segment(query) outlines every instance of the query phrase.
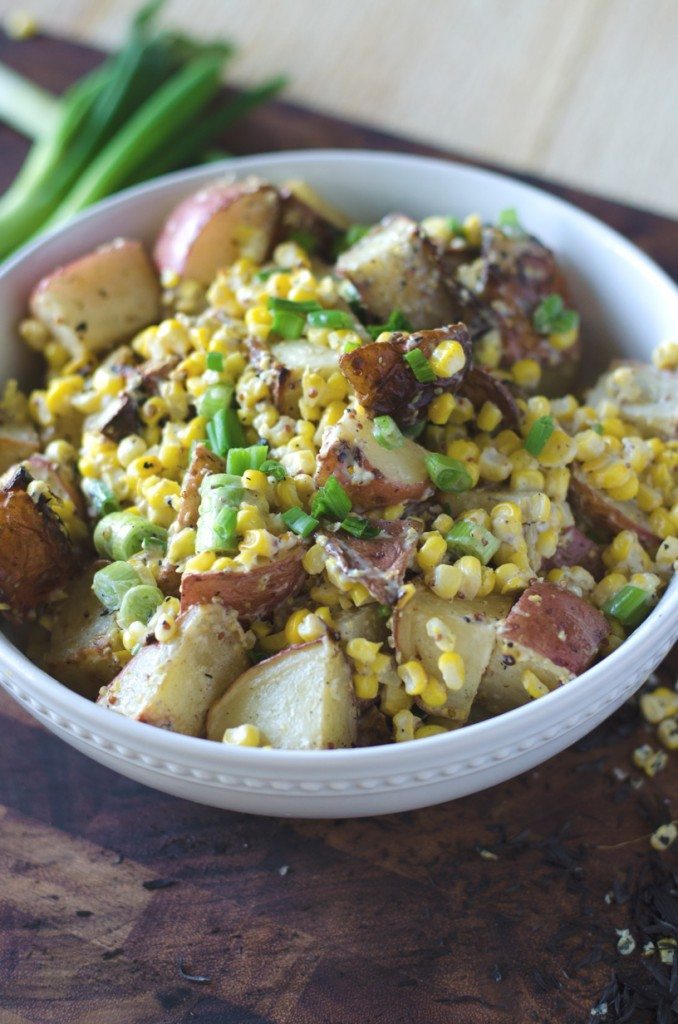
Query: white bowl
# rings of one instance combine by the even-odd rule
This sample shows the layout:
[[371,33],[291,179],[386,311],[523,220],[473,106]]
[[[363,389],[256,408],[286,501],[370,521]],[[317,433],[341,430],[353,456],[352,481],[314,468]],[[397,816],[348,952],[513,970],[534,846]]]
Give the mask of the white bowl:
[[[634,692],[668,652],[678,633],[678,579],[654,611],[619,650],[563,688],[520,709],[449,734],[407,744],[350,750],[299,752],[241,749],[174,734],[123,718],[80,697],[36,667],[0,634],[0,682],[33,716],[68,743],[99,762],[159,790],[217,807],[262,814],[319,818],[366,815],[402,811],[453,799],[497,784],[539,764],[590,731]],[[595,341],[597,351],[584,357],[592,377],[613,353],[648,360],[655,344],[678,331],[678,289],[660,269],[623,237],[569,204],[509,178],[452,163],[395,154],[352,151],[305,151],[238,159],[162,178],[97,205],[66,226],[28,246],[0,269],[0,323],[4,339],[1,377],[29,374],[31,359],[15,339],[15,325],[24,313],[27,294],[37,278],[57,265],[121,234],[151,240],[169,209],[187,194],[223,173],[256,174],[274,181],[303,177],[360,223],[372,220],[398,209],[418,217],[437,212],[461,215],[475,211],[492,221],[502,208],[516,206],[522,221],[556,251],[570,279],[589,342]]]

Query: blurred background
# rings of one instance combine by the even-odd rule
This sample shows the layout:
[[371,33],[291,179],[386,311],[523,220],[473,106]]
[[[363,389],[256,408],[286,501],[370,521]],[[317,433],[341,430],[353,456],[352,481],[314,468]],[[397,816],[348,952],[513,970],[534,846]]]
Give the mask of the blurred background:
[[[678,215],[678,0],[449,0],[343,0],[331,4],[311,0],[169,0],[163,20],[207,38],[229,36],[241,49],[228,78],[248,84],[281,71],[289,75],[288,99],[518,169],[526,170],[655,210]],[[15,4],[0,0],[2,15],[24,9],[34,15],[41,29],[111,48],[119,43],[139,0],[28,0]]]

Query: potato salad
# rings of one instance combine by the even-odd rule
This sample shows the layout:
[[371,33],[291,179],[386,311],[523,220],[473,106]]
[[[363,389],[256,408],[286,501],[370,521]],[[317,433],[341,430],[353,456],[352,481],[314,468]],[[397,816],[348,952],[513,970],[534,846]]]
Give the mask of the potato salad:
[[151,253],[135,238],[119,238],[52,271],[35,285],[19,335],[43,360],[42,378],[32,391],[7,381],[0,405],[0,605],[10,634],[44,670],[109,712],[209,741],[259,748],[328,749],[424,739],[544,698],[617,648],[655,606],[678,559],[678,342],[663,341],[648,365],[619,360],[595,381],[586,372],[591,340],[554,254],[510,208],[486,224],[478,215],[426,217],[421,223],[398,211],[373,224],[356,224],[300,182],[273,185],[251,179],[217,182],[184,199],[163,225]]

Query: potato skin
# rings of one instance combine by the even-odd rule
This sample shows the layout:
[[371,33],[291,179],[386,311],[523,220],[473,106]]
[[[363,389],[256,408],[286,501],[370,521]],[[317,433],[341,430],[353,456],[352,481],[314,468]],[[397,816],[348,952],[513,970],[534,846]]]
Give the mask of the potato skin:
[[55,270],[40,280],[30,296],[30,310],[73,355],[81,355],[83,351],[102,352],[131,337],[142,329],[160,318],[160,286],[152,264],[140,242],[126,239],[118,239]]
[[339,569],[354,582],[363,584],[371,595],[382,604],[395,604],[407,569],[415,551],[422,524],[414,520],[375,520],[375,525],[380,527],[382,536],[372,539],[356,538],[342,531],[334,533],[317,533],[315,539],[324,549],[327,555],[336,559]]
[[603,575],[604,569],[602,561],[602,554],[600,546],[575,526],[571,526],[563,530],[559,539],[558,546],[553,556],[543,562],[541,568],[542,574],[554,568],[573,566],[581,566],[589,571],[597,581]]
[[194,605],[215,602],[234,609],[241,621],[247,623],[257,618],[267,616],[288,598],[294,596],[302,587],[307,576],[301,561],[306,547],[300,545],[275,560],[248,570],[198,573],[184,573],[181,578],[181,607],[183,612]]
[[19,619],[46,602],[53,591],[64,586],[76,571],[77,563],[73,547],[63,525],[43,496],[36,503],[26,491],[33,477],[23,465],[6,474],[0,492],[0,600],[9,605],[8,617]]
[[[359,401],[371,416],[389,414],[400,426],[407,427],[416,423],[433,399],[443,392],[456,393],[460,388],[471,362],[471,345],[467,327],[462,323],[455,323],[433,330],[422,331],[408,335],[397,331],[387,342],[367,344],[341,356],[339,364],[342,372],[354,389]],[[438,344],[448,340],[459,341],[466,355],[466,365],[450,378],[438,378],[432,383],[420,382],[403,356],[417,347],[428,360]]]
[[336,265],[337,273],[351,281],[360,294],[362,303],[377,322],[384,322],[393,310],[398,309],[406,316],[415,330],[434,328],[459,319],[461,311],[457,298],[445,283],[436,248],[413,220],[401,214],[393,214],[386,217],[366,234],[362,239],[339,256]]
[[278,227],[280,212],[280,201],[277,189],[252,179],[231,184],[215,183],[186,198],[174,209],[165,223],[155,244],[154,259],[160,271],[173,270],[182,277],[197,281],[204,285],[210,284],[220,267],[229,265],[244,254],[258,263],[264,261],[273,245]]
[[463,378],[458,391],[459,395],[468,399],[478,412],[485,402],[492,402],[502,411],[502,419],[501,424],[503,428],[514,428],[520,423],[520,411],[515,397],[506,384],[479,366],[471,365]]
[[600,534],[605,539],[609,539],[623,530],[630,530],[636,533],[640,542],[653,558],[661,541],[650,528],[648,516],[644,513],[632,502],[617,502],[600,489],[591,484],[581,467],[573,466],[571,473],[568,500],[572,506],[577,522],[590,527],[596,535]]
[[576,676],[582,673],[592,662],[609,633],[609,626],[604,615],[583,599],[569,591],[554,584],[543,581],[535,581],[521,596],[498,631],[502,640],[520,643]]

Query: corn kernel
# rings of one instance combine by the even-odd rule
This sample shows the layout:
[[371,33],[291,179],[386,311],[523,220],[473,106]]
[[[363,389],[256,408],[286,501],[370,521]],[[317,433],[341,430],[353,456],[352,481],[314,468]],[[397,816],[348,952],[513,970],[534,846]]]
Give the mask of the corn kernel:
[[652,353],[652,360],[654,365],[663,370],[673,370],[678,369],[678,341],[668,340],[659,344]]
[[426,686],[421,695],[422,701],[429,707],[436,708],[441,707],[447,702],[447,694],[446,687],[440,682],[433,678],[429,678]]
[[286,640],[290,644],[294,644],[303,642],[303,638],[299,632],[299,627],[305,618],[312,613],[307,609],[301,609],[292,613],[285,624],[284,631]]
[[502,412],[496,404],[487,400],[482,406],[476,420],[478,428],[483,431],[492,432],[500,423],[502,419]]
[[523,359],[517,361],[512,365],[511,370],[514,380],[520,387],[533,388],[537,386],[541,378],[541,368],[539,363],[533,359]]
[[442,676],[444,683],[448,690],[455,692],[463,688],[465,680],[465,667],[463,659],[459,653],[452,651],[445,651],[438,658],[438,668]]
[[411,660],[399,666],[397,672],[404,684],[406,692],[412,696],[421,695],[426,688],[429,681],[427,674],[421,662],[415,660]]
[[302,642],[309,642],[318,639],[326,634],[327,630],[325,622],[316,613],[310,613],[303,618],[298,627],[297,631]]
[[656,850],[661,852],[669,848],[675,841],[678,837],[678,823],[672,822],[661,825],[654,831],[650,839],[651,846]]
[[474,213],[467,216],[463,222],[463,228],[464,234],[469,245],[475,248],[479,247],[481,243],[482,233],[482,222],[479,214]]
[[226,729],[223,736],[223,743],[233,745],[244,747],[258,747],[262,745],[262,737],[259,729],[254,725],[248,723]]
[[184,570],[186,573],[191,572],[206,572],[211,569],[216,559],[215,553],[211,551],[205,551],[193,556],[186,561]]
[[482,335],[475,344],[474,349],[474,360],[480,365],[489,369],[495,369],[500,365],[502,354],[502,341],[500,332],[497,330],[491,330]]
[[419,719],[407,709],[403,709],[396,712],[393,717],[393,737],[396,742],[401,742],[413,740],[414,738],[415,727],[419,725]]
[[436,724],[426,724],[418,727],[414,734],[414,739],[418,740],[427,738],[431,736],[445,734],[450,730],[444,726]]
[[436,375],[442,378],[447,378],[451,377],[463,369],[466,363],[466,356],[462,346],[458,341],[448,340],[437,345],[431,355],[429,362]]
[[551,346],[558,351],[564,351],[569,349],[576,344],[579,336],[578,327],[574,327],[569,330],[562,332],[554,332],[549,335],[548,340]]
[[537,699],[549,693],[549,689],[539,678],[535,673],[530,670],[525,670],[522,675],[522,686],[531,699]]
[[649,525],[653,532],[662,539],[668,538],[675,533],[675,528],[670,513],[663,508],[659,508],[650,513],[649,518]]
[[356,673],[353,677],[353,682],[356,695],[359,699],[372,700],[378,696],[379,688],[379,683],[377,675],[372,672]]
[[671,750],[678,750],[678,717],[675,717],[666,719],[660,723],[657,729],[657,736],[666,749]]
[[349,641],[346,649],[348,654],[353,660],[362,662],[366,664],[373,664],[380,650],[381,644],[362,638],[354,638]]
[[448,421],[456,403],[454,397],[447,392],[436,397],[430,404],[428,408],[428,419],[433,423],[437,425],[445,425]]
[[651,724],[658,724],[665,719],[678,714],[678,693],[666,687],[659,687],[649,693],[643,694],[640,699],[640,708],[645,720]]
[[444,558],[447,552],[447,545],[445,539],[438,533],[432,533],[427,538],[417,553],[416,558],[418,563],[422,570],[427,571],[432,569],[440,563]]
[[430,588],[437,596],[447,600],[451,600],[456,597],[462,585],[464,577],[461,568],[457,565],[452,565],[442,564],[435,567],[429,581]]
[[325,564],[326,558],[324,550],[319,544],[314,544],[306,551],[302,559],[302,564],[306,572],[312,575],[317,575],[323,572]]

